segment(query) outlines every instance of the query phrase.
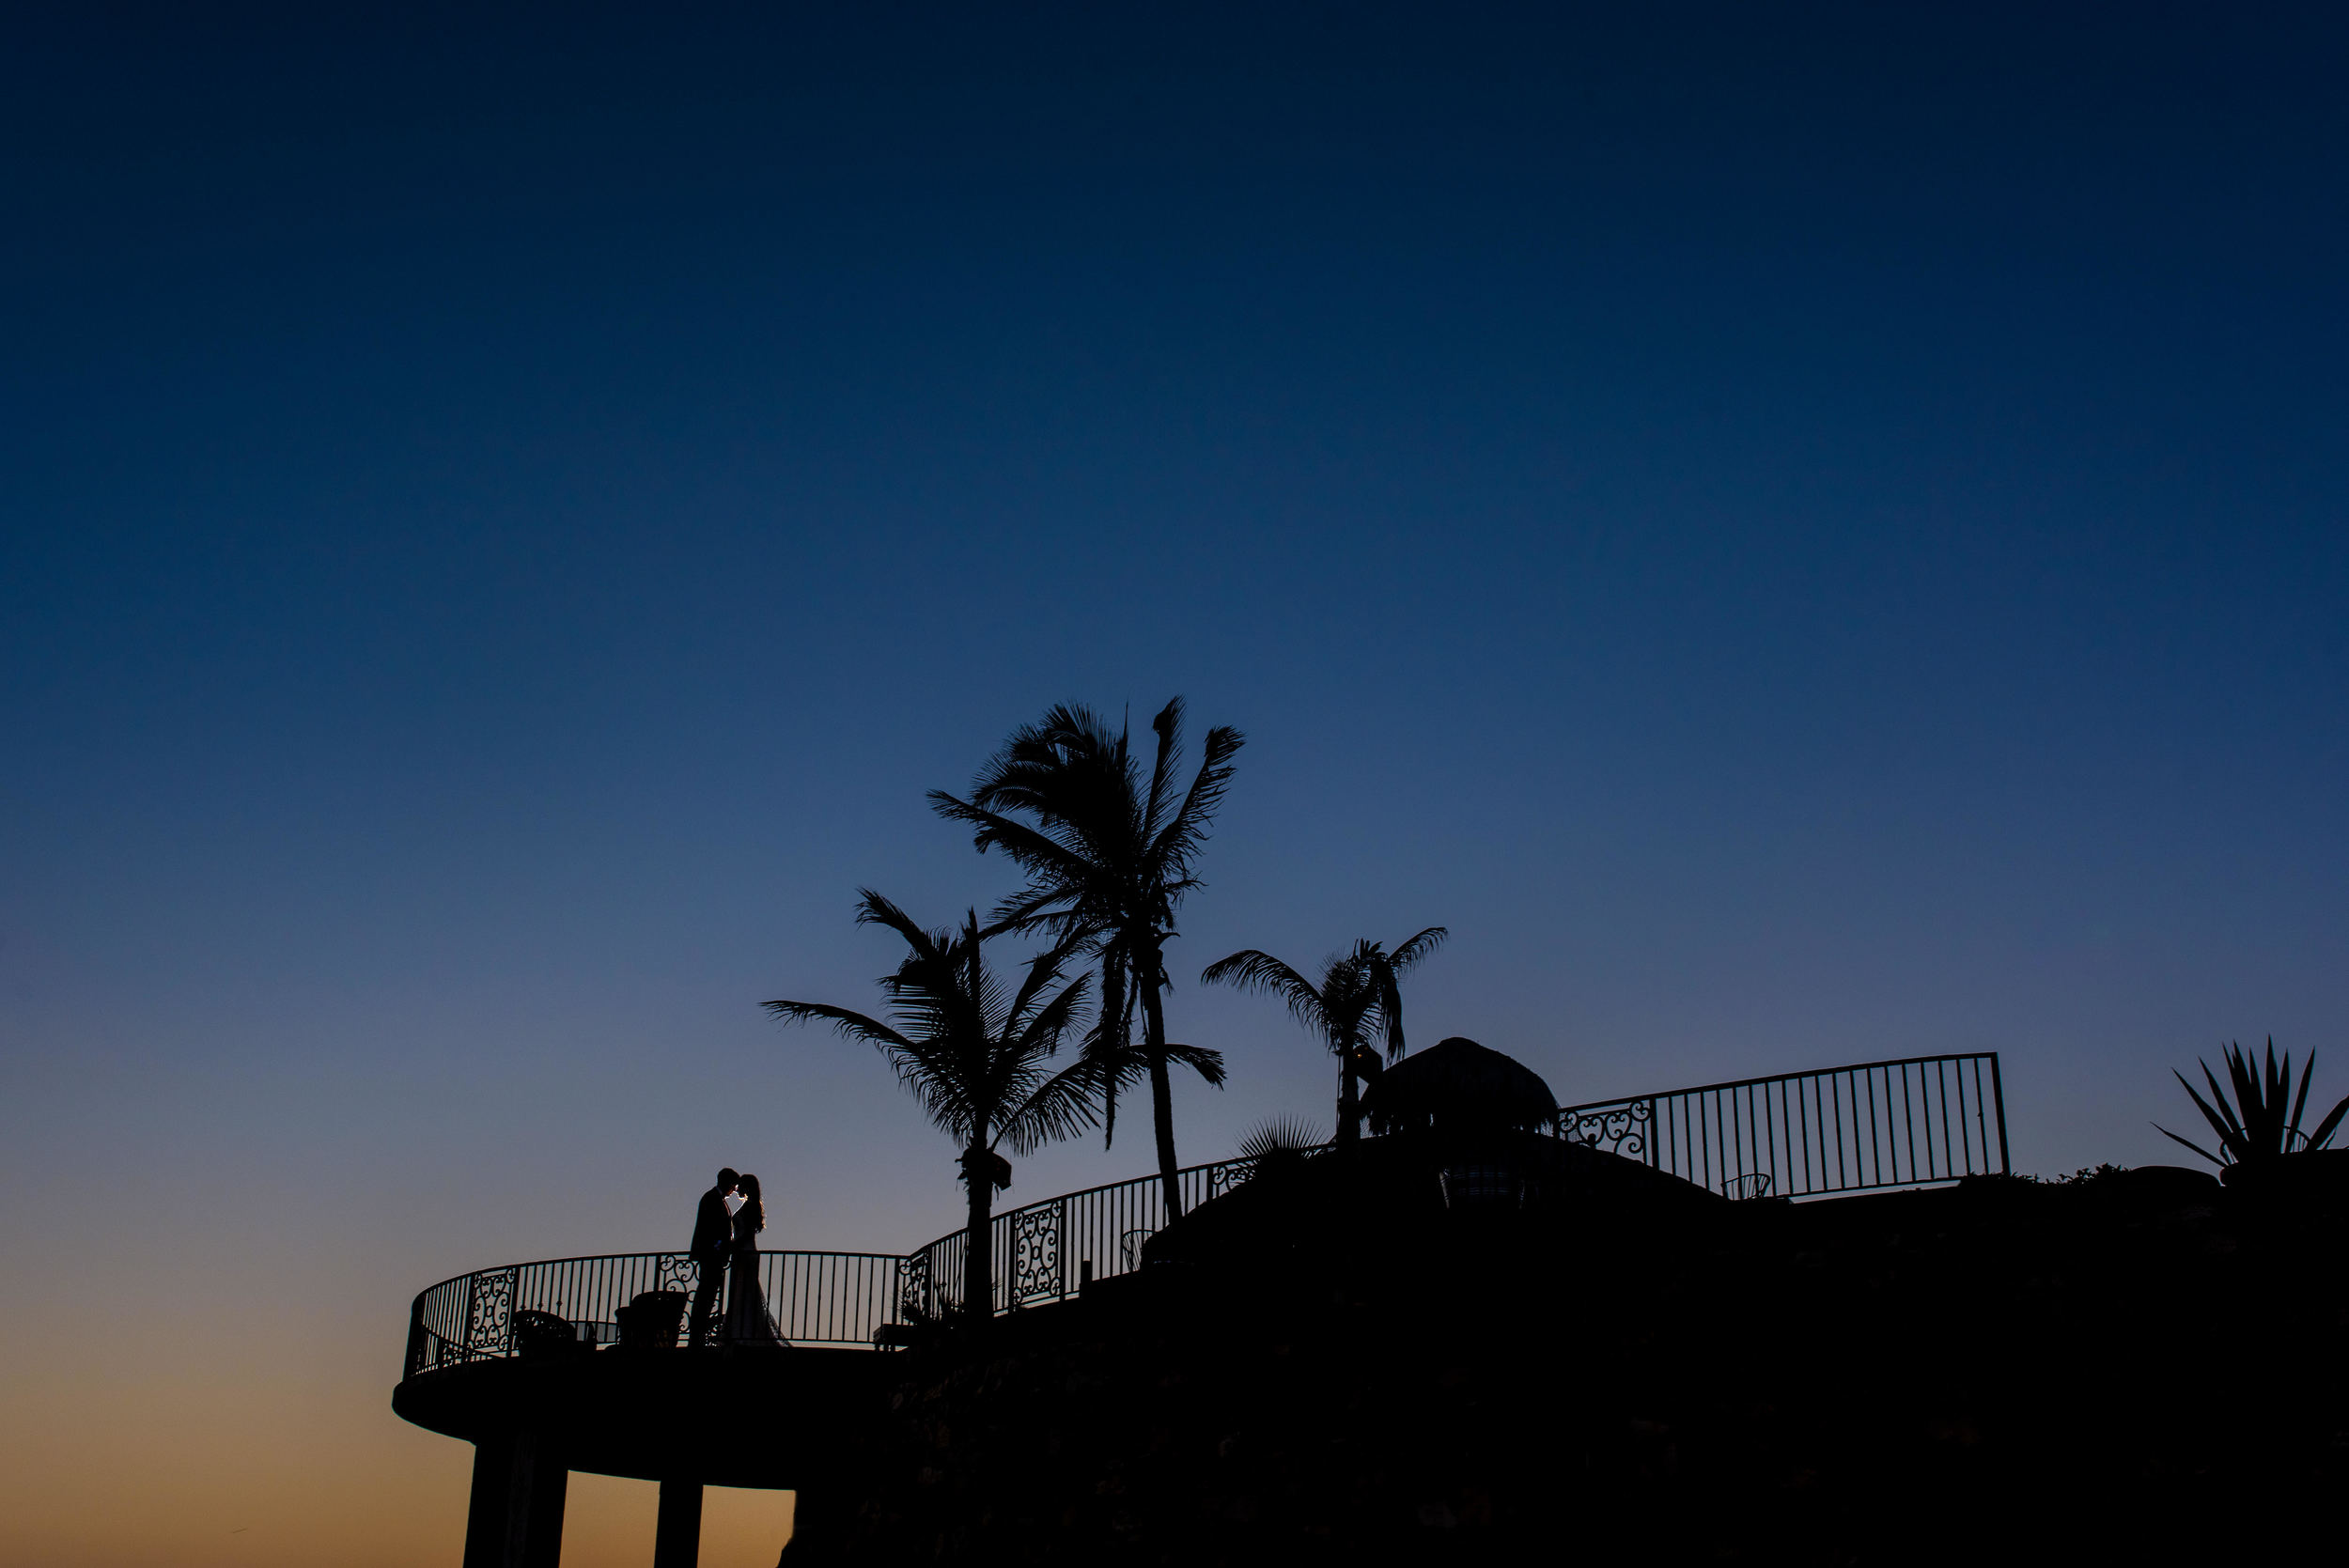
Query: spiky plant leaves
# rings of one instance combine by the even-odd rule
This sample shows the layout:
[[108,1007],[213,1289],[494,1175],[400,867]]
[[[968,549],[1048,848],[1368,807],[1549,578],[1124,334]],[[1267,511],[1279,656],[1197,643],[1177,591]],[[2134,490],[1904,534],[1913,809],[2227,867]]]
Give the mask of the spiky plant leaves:
[[1303,1116],[1281,1114],[1261,1120],[1242,1134],[1237,1146],[1241,1158],[1255,1158],[1285,1153],[1300,1153],[1319,1147],[1327,1141],[1317,1126]]
[[2229,1162],[2194,1142],[2155,1124],[2156,1130],[2162,1132],[2167,1137],[2186,1147],[2215,1165],[2225,1166]]
[[2290,1052],[2278,1059],[2271,1035],[2267,1040],[2263,1060],[2256,1063],[2233,1041],[2221,1048],[2232,1098],[2205,1063],[2198,1061],[2212,1094],[2208,1102],[2182,1074],[2173,1074],[2219,1140],[2217,1155],[2155,1123],[2156,1130],[2214,1164],[2224,1166],[2267,1161],[2295,1152],[2326,1148],[2349,1113],[2349,1095],[2334,1107],[2312,1132],[2303,1134],[2301,1125],[2313,1078],[2314,1055],[2312,1051],[2300,1070],[2296,1086]]

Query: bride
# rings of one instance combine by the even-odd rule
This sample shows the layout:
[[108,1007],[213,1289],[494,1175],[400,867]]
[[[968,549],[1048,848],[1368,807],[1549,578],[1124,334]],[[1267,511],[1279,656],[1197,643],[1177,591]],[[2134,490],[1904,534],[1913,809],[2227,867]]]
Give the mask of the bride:
[[727,1343],[738,1345],[781,1347],[785,1343],[767,1310],[759,1279],[759,1253],[756,1236],[765,1227],[766,1219],[758,1178],[751,1173],[740,1176],[739,1188],[743,1201],[733,1216],[729,1261],[729,1277],[723,1333]]

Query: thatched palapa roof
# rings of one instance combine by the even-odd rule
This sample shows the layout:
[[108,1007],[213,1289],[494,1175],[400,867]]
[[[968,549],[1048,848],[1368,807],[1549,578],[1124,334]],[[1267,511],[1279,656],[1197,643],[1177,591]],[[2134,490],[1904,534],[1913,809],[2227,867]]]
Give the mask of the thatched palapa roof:
[[1508,1056],[1462,1037],[1451,1037],[1390,1067],[1365,1093],[1361,1103],[1376,1134],[1422,1130],[1532,1130],[1550,1121],[1558,1108],[1553,1093],[1538,1075]]

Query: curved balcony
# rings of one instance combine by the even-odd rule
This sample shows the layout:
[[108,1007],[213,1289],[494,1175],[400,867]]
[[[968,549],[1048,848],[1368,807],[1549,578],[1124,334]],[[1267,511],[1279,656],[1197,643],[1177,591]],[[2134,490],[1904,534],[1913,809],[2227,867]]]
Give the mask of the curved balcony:
[[[469,1363],[533,1354],[552,1358],[570,1344],[583,1351],[632,1343],[648,1349],[676,1347],[682,1342],[688,1304],[699,1281],[698,1265],[683,1253],[645,1253],[548,1260],[497,1266],[444,1281],[422,1292],[412,1304],[405,1373],[409,1377]],[[759,1257],[759,1280],[770,1312],[786,1339],[798,1345],[871,1347],[883,1326],[896,1321],[910,1259],[888,1254],[772,1251]]]
[[[888,1361],[870,1353],[900,1343],[915,1316],[942,1317],[957,1310],[969,1238],[959,1229],[909,1254],[773,1251],[757,1260],[761,1294],[789,1352],[721,1344],[714,1350],[683,1348],[699,1266],[682,1252],[623,1254],[506,1265],[445,1280],[414,1298],[395,1411],[416,1424],[477,1444],[466,1567],[544,1561],[549,1539],[559,1543],[564,1475],[574,1468],[662,1483],[660,1565],[691,1563],[702,1484],[797,1488],[822,1475],[844,1423],[881,1418]],[[1888,1061],[1563,1108],[1548,1129],[1553,1135],[1638,1161],[1733,1199],[1802,1198],[1937,1184],[2008,1168],[2002,1098],[1995,1053]],[[1140,1268],[1143,1245],[1165,1222],[1164,1188],[1154,1175],[1045,1199],[993,1217],[993,1314],[1048,1306],[1078,1296],[1087,1283]],[[1255,1162],[1241,1158],[1190,1167],[1177,1174],[1186,1213],[1248,1181]]]
[[[1568,1107],[1558,1112],[1554,1134],[1637,1159],[1732,1197],[1812,1197],[1937,1183],[2007,1168],[2002,1099],[1996,1053],[1887,1061]],[[684,1253],[640,1253],[505,1265],[443,1281],[417,1296],[412,1312],[404,1376],[554,1348],[567,1338],[583,1348],[622,1344],[632,1304],[658,1297],[660,1312],[692,1296],[698,1268]],[[759,1257],[761,1293],[783,1338],[798,1346],[871,1348],[888,1344],[914,1309],[934,1317],[957,1308],[969,1237],[959,1228],[908,1254],[772,1251]],[[1163,1186],[1154,1174],[1071,1192],[993,1216],[994,1313],[1068,1298],[1089,1281],[1138,1268],[1142,1246],[1166,1220]],[[1177,1173],[1186,1212],[1248,1180],[1254,1162],[1241,1158],[1190,1167]],[[634,1336],[646,1349],[677,1345],[684,1331],[683,1308],[673,1320],[641,1312]]]

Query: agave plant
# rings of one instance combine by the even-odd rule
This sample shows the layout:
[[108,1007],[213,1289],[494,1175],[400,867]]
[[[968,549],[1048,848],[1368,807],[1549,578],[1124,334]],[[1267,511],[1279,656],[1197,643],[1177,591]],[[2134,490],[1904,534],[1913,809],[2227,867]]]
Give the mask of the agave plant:
[[2212,1093],[2209,1102],[2180,1074],[2175,1075],[2218,1139],[2217,1154],[2155,1124],[2157,1130],[2221,1168],[2273,1160],[2290,1153],[2326,1148],[2349,1110],[2349,1095],[2331,1109],[2311,1133],[2302,1133],[2301,1123],[2313,1074],[2314,1055],[2311,1051],[2299,1077],[2295,1093],[2290,1052],[2279,1063],[2271,1035],[2261,1071],[2238,1044],[2230,1043],[2222,1051],[2233,1092],[2232,1100],[2207,1065],[2197,1059]]

